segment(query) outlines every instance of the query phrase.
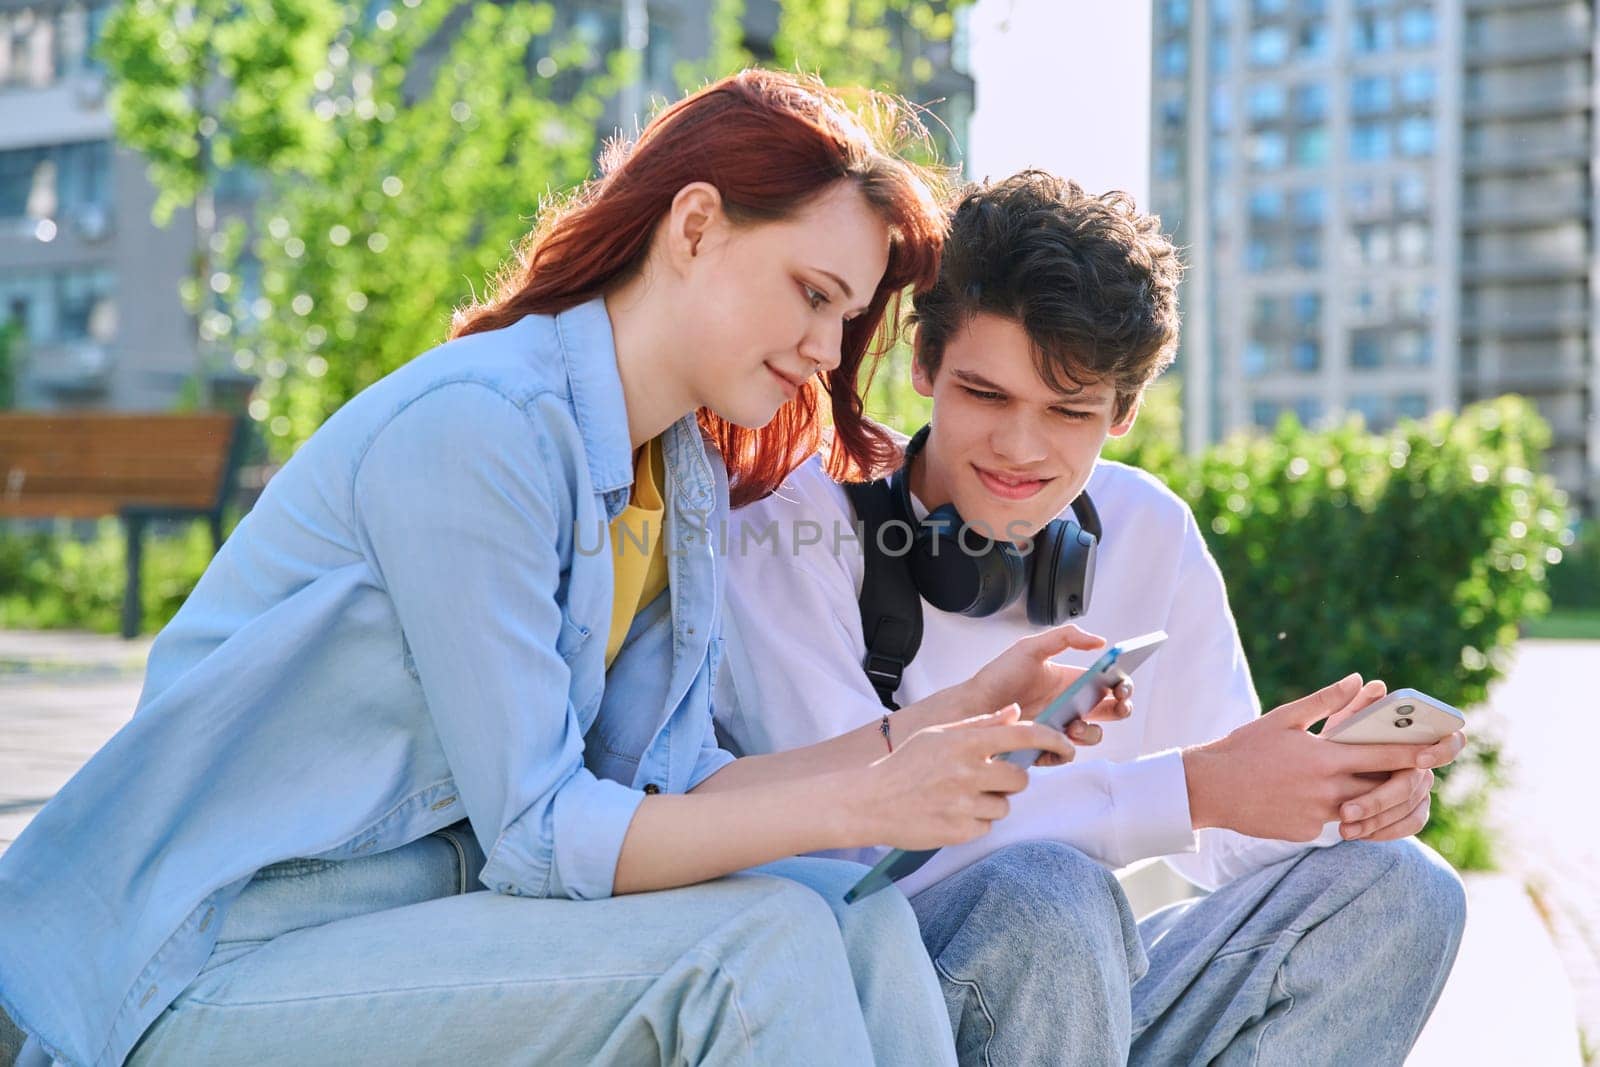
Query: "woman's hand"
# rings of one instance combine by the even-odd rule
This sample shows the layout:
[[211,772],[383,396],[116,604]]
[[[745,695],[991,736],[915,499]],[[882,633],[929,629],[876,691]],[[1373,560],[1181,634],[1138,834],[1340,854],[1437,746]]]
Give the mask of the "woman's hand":
[[859,809],[867,838],[857,844],[884,844],[915,850],[941,847],[977,838],[1009,812],[1009,797],[1027,786],[1028,771],[993,757],[1011,751],[1037,749],[1063,763],[1071,760],[1074,746],[1059,731],[1020,719],[1020,709],[1013,703],[999,711],[917,731],[886,756],[860,772]]

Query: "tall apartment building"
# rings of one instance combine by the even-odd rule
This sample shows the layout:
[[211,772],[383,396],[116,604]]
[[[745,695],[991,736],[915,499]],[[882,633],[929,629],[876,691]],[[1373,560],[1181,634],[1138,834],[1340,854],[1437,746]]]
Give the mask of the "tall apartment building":
[[1375,426],[1505,392],[1529,395],[1552,425],[1555,437],[1547,462],[1560,483],[1591,508],[1600,498],[1600,364],[1594,353],[1600,322],[1590,288],[1600,283],[1595,236],[1594,23],[1591,3],[1578,0],[1157,0],[1153,36],[1152,201],[1189,251],[1183,367],[1187,434],[1192,448],[1246,425],[1271,425],[1287,409],[1309,423],[1355,410]]
[[[174,403],[199,364],[193,327],[178,298],[178,282],[188,271],[196,240],[192,212],[179,211],[165,229],[149,221],[155,195],[138,155],[117,145],[106,101],[106,79],[90,52],[110,10],[111,0],[0,0],[0,319],[18,324],[25,340],[18,384],[19,406],[166,409]],[[561,0],[555,36],[587,42],[596,70],[613,51],[626,47],[641,51],[643,77],[613,101],[600,127],[631,130],[635,113],[646,112],[651,97],[676,97],[675,64],[704,57],[709,48],[711,0]],[[943,99],[936,109],[947,126],[963,134],[972,109],[973,87],[959,46],[921,42],[903,25],[900,39],[940,71],[929,93]],[[757,58],[769,57],[779,14],[779,0],[746,0],[746,44]],[[249,215],[259,184],[238,171],[222,176],[216,191],[218,216]],[[442,39],[419,58],[419,68],[438,61],[449,43]]]
[[98,405],[133,408],[169,404],[194,364],[193,341],[175,288],[194,240],[181,221],[166,231],[154,227],[148,218],[155,198],[139,158],[115,145],[103,74],[90,57],[90,47],[110,9],[106,3],[0,0],[0,318],[16,323],[26,341],[18,401],[27,406]]

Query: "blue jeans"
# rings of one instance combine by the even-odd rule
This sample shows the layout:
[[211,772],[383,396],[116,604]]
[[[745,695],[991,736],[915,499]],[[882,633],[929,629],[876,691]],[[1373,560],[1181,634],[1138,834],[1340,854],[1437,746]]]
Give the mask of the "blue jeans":
[[229,911],[207,967],[145,1033],[129,1064],[482,1063],[573,1064],[954,1064],[945,1007],[910,909],[900,894],[882,893],[855,907],[841,904],[844,892],[865,870],[856,864],[813,858],[790,859],[697,886],[590,901],[520,898],[483,891],[475,881],[483,855],[464,824],[387,853],[341,862],[293,861],[261,870]]
[[1240,879],[1205,897],[1168,906],[1137,924],[1113,874],[1068,845],[1034,841],[1001,850],[911,899],[942,983],[961,1064],[994,1064],[1401,1064],[1430,1014],[1453,964],[1465,919],[1465,895],[1455,872],[1423,845],[1406,842],[1348,842],[1307,852]]

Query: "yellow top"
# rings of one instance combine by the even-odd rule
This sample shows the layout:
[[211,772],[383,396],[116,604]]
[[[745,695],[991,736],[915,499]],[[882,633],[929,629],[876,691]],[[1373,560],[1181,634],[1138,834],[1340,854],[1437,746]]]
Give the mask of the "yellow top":
[[614,661],[635,616],[668,587],[668,572],[664,546],[664,462],[659,438],[655,438],[637,452],[635,462],[635,477],[629,503],[609,525],[614,571],[614,594],[605,661],[608,669]]

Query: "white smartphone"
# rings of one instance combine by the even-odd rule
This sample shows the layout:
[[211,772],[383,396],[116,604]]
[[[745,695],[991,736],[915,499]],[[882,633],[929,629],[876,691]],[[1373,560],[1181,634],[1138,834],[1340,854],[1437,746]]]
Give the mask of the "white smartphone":
[[1320,735],[1326,740],[1354,744],[1430,744],[1462,729],[1466,723],[1462,713],[1449,704],[1412,689],[1399,689],[1353,716],[1333,730]]

